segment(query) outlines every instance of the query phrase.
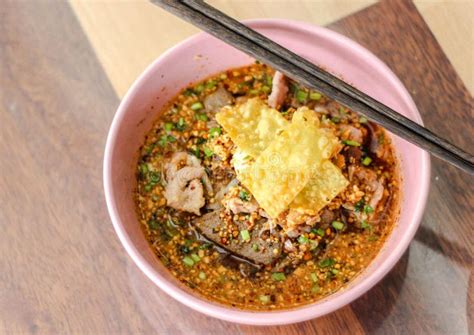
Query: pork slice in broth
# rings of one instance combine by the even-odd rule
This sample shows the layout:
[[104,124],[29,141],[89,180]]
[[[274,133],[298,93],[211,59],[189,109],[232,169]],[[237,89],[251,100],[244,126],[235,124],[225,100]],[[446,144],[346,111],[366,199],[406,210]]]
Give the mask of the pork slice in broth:
[[[244,242],[240,237],[233,240],[228,244],[222,244],[219,232],[220,229],[225,229],[225,223],[221,220],[220,215],[221,211],[214,211],[195,219],[194,224],[205,237],[229,251],[239,256],[247,259],[257,264],[263,264],[265,265],[273,263],[280,255],[281,251],[281,242],[269,237],[270,238],[264,239],[258,236],[261,228],[258,223],[250,233],[250,240]],[[245,230],[246,228],[245,224],[241,224],[240,230]]]

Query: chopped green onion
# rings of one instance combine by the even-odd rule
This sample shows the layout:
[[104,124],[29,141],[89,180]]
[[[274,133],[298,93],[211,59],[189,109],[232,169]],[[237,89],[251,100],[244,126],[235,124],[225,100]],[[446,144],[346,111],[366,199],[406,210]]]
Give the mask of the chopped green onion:
[[206,273],[201,271],[198,276],[200,278],[198,279],[205,280],[207,278],[206,274],[204,274]]
[[159,172],[151,171],[149,174],[150,181],[154,183],[158,183],[160,181],[161,177]]
[[321,99],[322,95],[318,92],[311,92],[309,96],[310,99],[312,100],[316,100],[316,101]]
[[271,76],[267,75],[265,75],[265,81],[267,86],[271,87],[273,82],[273,78]]
[[239,198],[243,201],[248,201],[250,200],[250,196],[249,193],[243,190],[241,190],[239,194]]
[[315,284],[314,286],[313,284],[312,291],[313,293],[317,293],[321,290],[320,289],[319,285]]
[[203,104],[200,102],[196,102],[192,104],[190,108],[194,111],[195,111],[199,110],[203,108]]
[[265,304],[269,302],[270,302],[270,296],[266,295],[260,295],[259,298],[260,301]]
[[203,244],[199,246],[199,249],[203,250],[208,249],[213,245],[210,243],[203,243]]
[[379,237],[380,236],[375,235],[371,235],[373,236],[370,236],[368,240],[372,242],[375,241],[377,241]]
[[360,200],[356,203],[354,207],[356,212],[358,212],[362,211],[365,205],[365,203],[363,199]]
[[249,94],[253,95],[257,95],[261,92],[259,90],[255,89],[251,89],[250,91],[249,89]]
[[173,123],[170,123],[168,122],[164,124],[164,126],[165,130],[169,132],[170,131],[174,128],[174,127]]
[[330,267],[331,266],[335,264],[335,260],[331,258],[328,258],[324,259],[319,262],[319,266],[322,268]]
[[172,135],[163,135],[158,142],[160,146],[164,146],[168,143],[171,143],[176,141],[176,137],[175,139]]
[[194,253],[190,255],[193,261],[197,263],[198,262],[202,259],[196,254]]
[[269,93],[271,90],[272,89],[268,86],[262,86],[261,91],[264,93]]
[[343,143],[349,146],[358,146],[362,145],[358,142],[350,140],[347,140],[343,141]]
[[206,142],[206,139],[199,137],[198,139],[197,137],[196,144],[199,145],[200,145]]
[[298,102],[302,103],[306,102],[307,99],[309,94],[308,92],[301,90],[297,90],[296,93],[296,98]]
[[182,131],[186,128],[186,124],[185,123],[184,118],[180,117],[176,125],[177,130]]
[[314,250],[318,247],[319,243],[317,241],[313,240],[309,240],[310,246],[310,250]]
[[205,147],[204,149],[204,153],[206,157],[212,157],[213,153],[213,151],[209,148]]
[[214,127],[209,130],[209,134],[211,137],[211,138],[221,135],[222,131],[223,130],[219,127]]
[[215,87],[216,87],[217,83],[217,81],[215,80],[211,80],[206,83],[206,87],[207,89],[211,89]]
[[333,227],[337,230],[342,230],[344,227],[344,223],[343,223],[339,221],[333,221],[332,223],[332,227]]
[[250,240],[250,234],[248,230],[241,230],[240,233],[241,236],[243,241],[247,241]]
[[371,158],[367,156],[368,157],[366,157],[362,160],[362,164],[365,166],[371,165],[369,164],[373,161],[372,160]]
[[191,89],[189,88],[185,90],[183,94],[186,96],[190,96],[196,93]]
[[202,84],[197,85],[194,89],[194,91],[197,91],[195,92],[201,93],[204,89],[204,85]]
[[331,269],[331,273],[335,275],[337,275],[339,272],[339,270],[335,269]]
[[313,282],[317,282],[318,280],[317,275],[315,273],[311,273],[310,275],[311,277],[311,279]]
[[149,169],[148,168],[148,164],[144,163],[139,165],[139,170],[143,177],[144,176],[146,175]]
[[340,122],[340,118],[338,117],[333,117],[330,119],[333,123],[337,123],[336,124]]
[[202,121],[208,121],[208,118],[206,114],[196,114],[195,117],[197,120]]
[[368,119],[367,118],[362,116],[362,117],[359,118],[359,123],[367,123],[368,121]]
[[282,281],[286,279],[286,277],[284,273],[280,272],[275,272],[277,273],[273,273],[271,276],[274,281]]
[[254,243],[253,242],[252,247],[253,251],[257,252],[258,250],[259,252],[259,248],[258,244]]
[[159,226],[157,222],[154,220],[149,220],[147,223],[149,228],[152,230],[157,230]]
[[325,235],[325,231],[321,228],[316,228],[318,229],[312,229],[311,232],[313,232],[313,233],[318,235],[322,237]]
[[184,264],[188,266],[192,266],[194,265],[194,261],[191,257],[187,256],[185,256],[182,260]]
[[374,209],[369,205],[365,205],[363,209],[364,212],[368,214],[373,213],[374,211]]
[[147,192],[150,192],[152,190],[153,186],[153,185],[148,184],[144,186],[144,190]]
[[303,235],[301,235],[300,237],[299,235],[298,241],[300,244],[304,244],[308,243],[309,240],[308,237],[307,237]]
[[200,159],[201,157],[201,152],[199,147],[197,147],[197,148],[193,150],[194,149],[190,149],[190,153],[194,155],[195,156]]
[[361,228],[366,229],[370,229],[373,227],[364,220],[361,222]]

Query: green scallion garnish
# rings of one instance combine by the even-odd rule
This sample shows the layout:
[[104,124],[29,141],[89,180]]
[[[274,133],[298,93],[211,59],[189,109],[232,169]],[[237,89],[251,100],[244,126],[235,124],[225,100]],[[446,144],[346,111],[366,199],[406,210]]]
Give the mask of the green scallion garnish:
[[241,230],[240,233],[241,237],[243,241],[246,241],[250,240],[250,234],[248,230]]
[[319,266],[322,268],[324,268],[332,266],[335,264],[335,260],[331,258],[328,258],[324,259],[319,262]]
[[336,229],[337,230],[342,230],[344,227],[344,223],[343,223],[339,221],[333,221],[332,223],[332,227]]
[[241,190],[239,194],[239,198],[243,201],[249,201],[250,199],[250,194],[247,192],[243,190]]
[[195,92],[200,93],[204,90],[204,85],[202,84],[198,84],[200,85],[197,85],[194,89]]
[[201,271],[198,276],[200,278],[198,279],[205,280],[207,278],[206,274],[204,274],[206,273]]
[[321,228],[316,228],[318,229],[312,229],[311,232],[313,232],[313,233],[322,237],[325,235],[325,231]]
[[311,100],[315,100],[317,101],[321,99],[322,95],[318,92],[311,92],[309,96],[309,97]]
[[286,277],[284,273],[280,272],[275,272],[277,273],[273,273],[271,276],[274,281],[282,281],[286,279]]
[[213,151],[209,148],[205,147],[204,150],[203,148],[205,156],[209,158],[210,157],[212,157],[213,153]]
[[165,130],[169,132],[170,131],[174,128],[174,127],[173,123],[170,123],[168,122],[164,124],[164,126]]
[[201,259],[197,254],[194,253],[190,255],[192,259],[195,263],[199,262]]
[[260,301],[265,304],[269,302],[270,302],[270,296],[266,295],[260,295],[259,298]]
[[214,127],[209,130],[209,134],[211,138],[221,135],[222,131],[223,130],[219,127]]
[[368,214],[373,213],[374,211],[374,209],[369,205],[365,205],[363,209],[364,212]]
[[201,110],[203,108],[203,104],[200,102],[196,102],[192,104],[190,108],[194,111]]
[[367,166],[371,164],[372,160],[371,158],[367,156],[368,157],[363,158],[362,163],[365,166]]
[[186,124],[185,123],[184,118],[181,117],[176,124],[176,126],[177,130],[182,131],[186,128]]
[[191,257],[187,256],[185,256],[182,260],[184,264],[188,266],[192,266],[194,265],[194,261]]
[[306,102],[307,99],[309,94],[308,92],[301,90],[297,90],[296,93],[296,98],[298,102],[302,103]]
[[350,146],[356,146],[356,147],[361,145],[360,143],[352,140],[346,140],[342,142],[345,143],[343,144]]
[[215,80],[209,80],[206,84],[206,88],[208,89],[212,89],[212,88],[216,87],[217,83],[217,81]]
[[308,243],[309,240],[308,237],[307,237],[303,235],[302,235],[298,237],[298,241],[300,244],[304,244]]

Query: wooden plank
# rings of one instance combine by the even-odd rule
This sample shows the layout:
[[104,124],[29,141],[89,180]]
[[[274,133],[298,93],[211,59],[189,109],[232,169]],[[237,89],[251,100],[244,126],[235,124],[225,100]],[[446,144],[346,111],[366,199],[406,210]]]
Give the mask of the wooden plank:
[[[89,1],[71,0],[71,4],[105,71],[118,95],[122,97],[133,82],[143,70],[149,64],[163,52],[177,43],[199,31],[191,25],[179,20],[145,0],[125,1]],[[231,15],[240,19],[259,18],[272,18],[279,17],[305,21],[323,25],[350,14],[375,2],[374,0],[341,0],[337,1],[327,0],[292,0],[290,5],[284,1],[245,1],[243,6],[241,0],[234,1],[222,0],[211,0],[210,3]]]
[[[469,281],[472,259],[472,229],[474,202],[474,179],[437,159],[433,159],[431,191],[422,225],[408,252],[400,263],[378,286],[351,306],[367,332],[394,333],[469,333],[468,327],[472,322],[467,311],[472,307],[473,292]],[[410,1],[385,1],[330,25],[334,29],[361,43],[383,60],[399,77],[411,93],[428,128],[452,141],[458,145],[472,151],[472,136],[474,132],[473,113],[473,99],[460,79],[421,16]]]

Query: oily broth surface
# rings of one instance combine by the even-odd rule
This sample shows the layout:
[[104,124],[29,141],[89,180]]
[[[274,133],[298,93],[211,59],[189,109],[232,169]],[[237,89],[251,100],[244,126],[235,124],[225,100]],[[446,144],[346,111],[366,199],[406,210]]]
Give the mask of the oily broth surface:
[[[258,63],[251,66],[230,70],[207,79],[184,90],[171,101],[146,137],[137,166],[138,187],[136,193],[137,212],[144,233],[155,253],[177,279],[208,299],[241,309],[262,310],[287,309],[315,302],[340,289],[367,267],[372,259],[376,256],[393,227],[398,213],[399,185],[394,151],[384,131],[372,124],[373,132],[386,148],[384,159],[374,158],[364,169],[372,170],[379,179],[383,178],[384,191],[382,200],[372,214],[375,219],[371,222],[362,222],[349,215],[344,221],[344,228],[339,230],[330,225],[315,224],[312,230],[304,235],[304,239],[291,239],[297,246],[296,256],[283,253],[283,257],[299,259],[298,264],[282,271],[276,276],[271,265],[258,270],[244,260],[238,259],[200,235],[193,225],[196,215],[168,208],[164,196],[164,164],[174,152],[185,151],[199,157],[204,167],[214,176],[213,183],[216,189],[234,179],[235,175],[227,161],[218,160],[208,144],[226,134],[215,121],[213,113],[206,112],[203,107],[203,100],[221,85],[234,95],[235,101],[257,96],[265,100],[270,92],[273,69]],[[287,106],[296,105],[306,105],[312,109],[324,108],[335,113],[318,115],[325,126],[339,132],[348,124],[362,130],[367,128],[366,121],[353,112],[322,96],[291,83],[287,98],[280,111],[289,121],[295,109]],[[342,205],[349,203],[355,205],[352,211],[359,216],[365,211],[370,195],[367,182],[353,179],[348,187],[325,208],[336,214],[334,221],[341,222],[346,210]],[[353,146],[345,145],[340,154],[333,158],[333,163],[339,167]],[[223,220],[246,222],[249,218],[244,215],[223,216]],[[231,229],[223,234],[223,240],[238,238],[239,232]],[[341,170],[348,180],[352,162],[348,161]],[[309,240],[318,244],[317,250],[308,250]],[[215,201],[212,196],[206,195],[206,204]],[[221,147],[226,148],[229,144],[228,138]],[[245,192],[243,186],[238,186],[240,191]]]

